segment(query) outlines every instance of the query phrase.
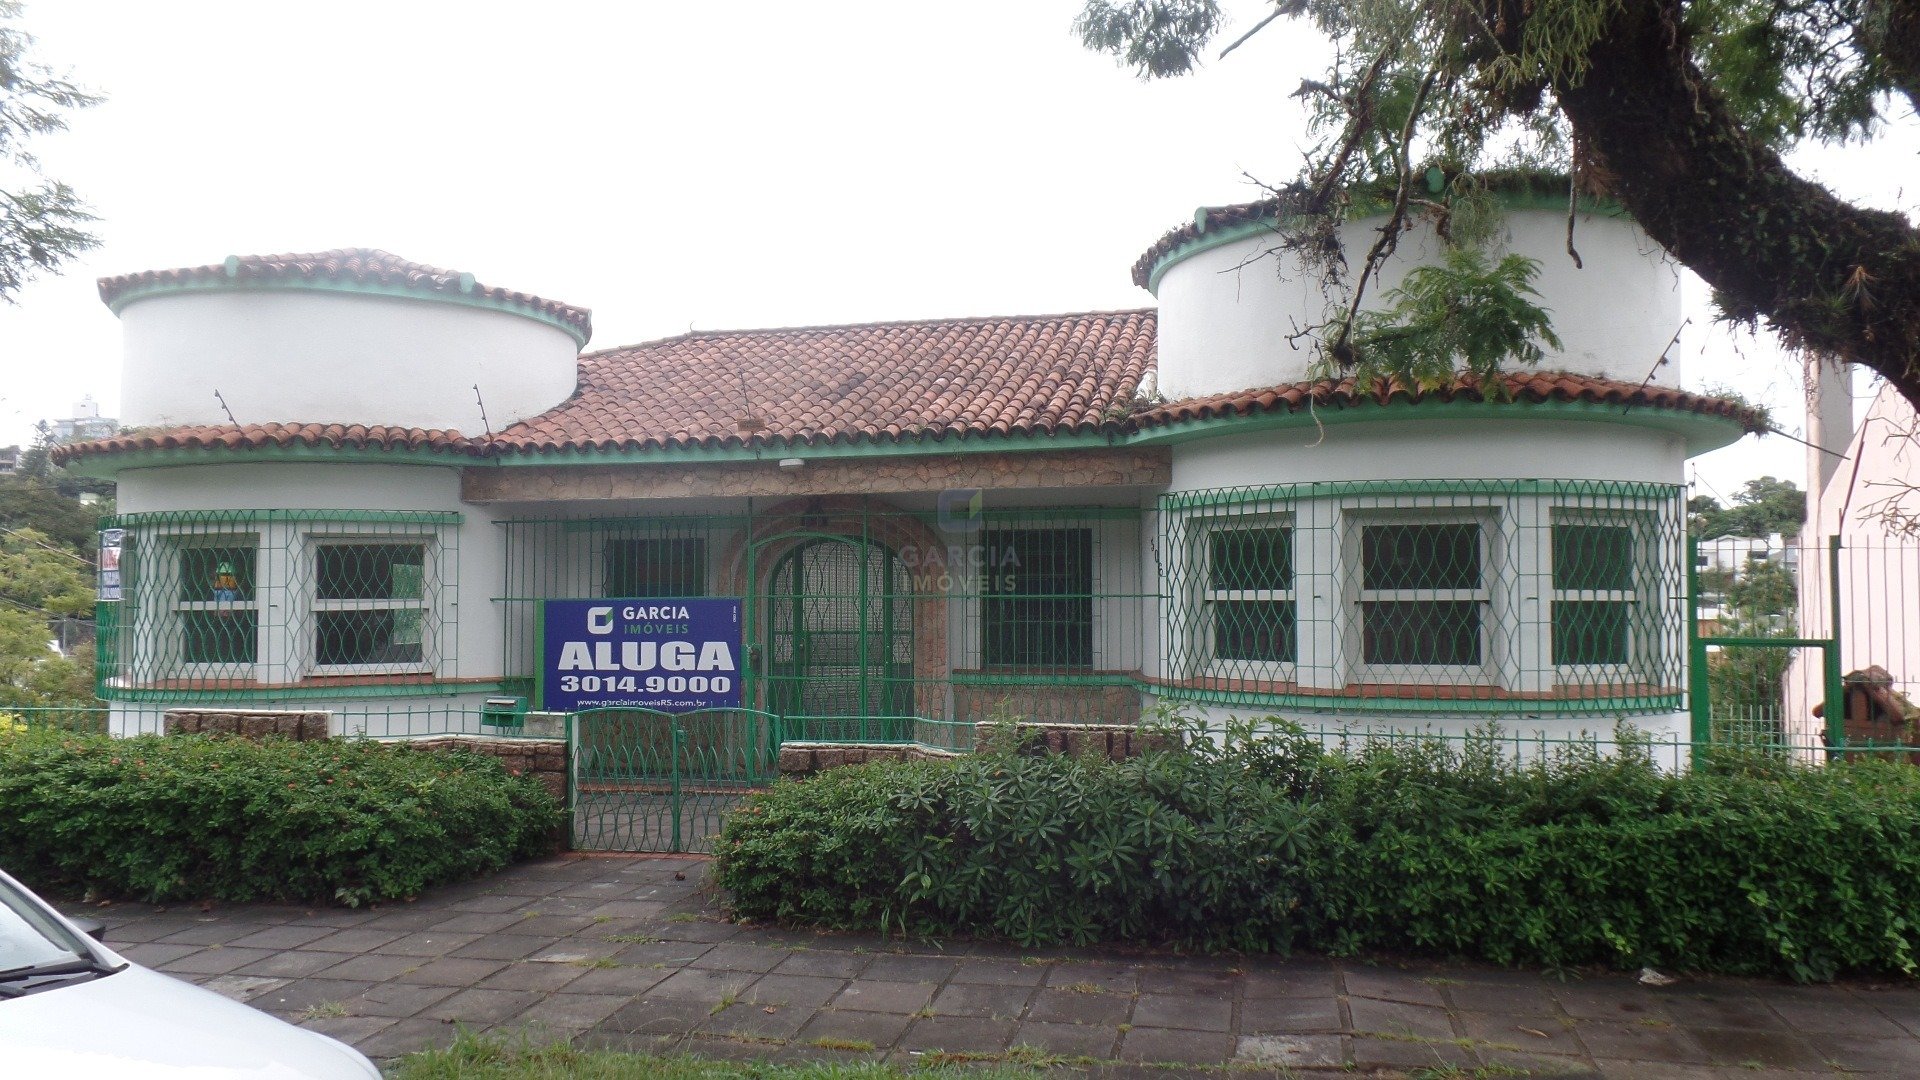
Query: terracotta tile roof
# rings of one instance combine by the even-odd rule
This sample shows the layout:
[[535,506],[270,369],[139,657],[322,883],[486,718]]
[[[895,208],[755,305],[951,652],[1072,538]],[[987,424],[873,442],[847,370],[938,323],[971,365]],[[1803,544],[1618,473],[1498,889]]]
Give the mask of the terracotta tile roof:
[[99,279],[98,288],[101,299],[111,307],[130,292],[153,286],[185,286],[226,281],[325,281],[394,287],[428,296],[455,296],[487,299],[542,314],[576,330],[584,340],[591,335],[591,312],[585,309],[525,293],[478,284],[472,275],[413,262],[378,249],[346,248],[312,253],[231,256],[224,263],[190,268],[147,271]]
[[1155,358],[1156,316],[1151,309],[1024,317],[980,318],[700,333],[582,356],[578,390],[569,401],[500,433],[495,444],[504,452],[589,449],[602,451],[834,442],[1119,430],[1134,407],[1134,395]]
[[579,386],[569,401],[485,439],[451,431],[335,424],[213,425],[118,436],[56,448],[55,461],[144,450],[288,447],[431,450],[476,457],[551,451],[588,453],[667,448],[827,444],[1016,434],[1127,433],[1189,421],[1305,410],[1310,399],[1318,409],[1453,400],[1571,401],[1722,416],[1750,431],[1763,430],[1765,418],[1736,403],[1677,390],[1554,372],[1533,371],[1502,376],[1502,393],[1488,395],[1469,379],[1420,393],[1398,385],[1364,392],[1351,380],[1257,388],[1143,407],[1135,401],[1143,379],[1155,367],[1156,319],[1152,309],[1018,318],[990,318],[698,333],[581,356]]
[[1166,255],[1209,231],[1214,231],[1245,223],[1275,217],[1282,202],[1281,198],[1269,198],[1258,201],[1214,207],[1202,207],[1195,211],[1194,220],[1167,232],[1136,260],[1132,268],[1132,282],[1142,288],[1148,288],[1154,265]]
[[1564,401],[1686,412],[1728,418],[1752,433],[1767,429],[1764,415],[1730,400],[1693,394],[1664,386],[1635,384],[1561,372],[1529,371],[1502,375],[1500,393],[1488,394],[1472,378],[1461,378],[1435,390],[1418,391],[1396,381],[1375,389],[1361,389],[1354,380],[1303,382],[1268,388],[1256,388],[1160,404],[1134,415],[1135,426],[1145,428],[1196,420],[1305,410],[1310,400],[1316,409],[1335,409],[1397,402],[1511,400],[1534,403]]
[[52,452],[53,461],[62,464],[90,456],[150,450],[225,450],[276,447],[321,447],[337,449],[436,450],[475,455],[484,451],[484,444],[451,430],[332,424],[277,424],[207,425],[146,432],[129,431],[110,438],[58,446]]

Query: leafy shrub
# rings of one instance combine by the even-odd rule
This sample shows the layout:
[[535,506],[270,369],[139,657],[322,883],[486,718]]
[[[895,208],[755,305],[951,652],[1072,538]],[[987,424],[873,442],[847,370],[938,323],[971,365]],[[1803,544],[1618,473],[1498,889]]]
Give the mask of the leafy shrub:
[[1270,797],[1268,786],[1245,772],[1205,767],[1186,755],[1156,754],[1119,764],[1057,755],[992,754],[944,761],[838,769],[801,783],[787,782],[735,813],[719,842],[720,877],[742,915],[843,926],[886,926],[912,933],[987,932],[1028,943],[1157,937],[1202,947],[1259,950],[1290,939],[1298,896],[1294,879],[1311,809]]
[[426,753],[364,741],[289,742],[193,736],[114,738],[44,731],[0,735],[0,866],[36,885],[80,887],[91,894],[151,901],[202,899],[357,903],[416,894],[429,886],[473,877],[550,849],[560,810],[535,779],[510,776],[493,757],[461,753]]
[[1284,952],[1300,945],[1341,954],[1378,950],[1409,951],[1549,967],[1649,965],[1827,980],[1844,971],[1916,971],[1920,851],[1905,840],[1920,830],[1920,768],[1868,761],[1813,769],[1766,757],[1718,756],[1681,775],[1663,772],[1631,741],[1615,756],[1578,746],[1517,765],[1492,735],[1462,743],[1418,738],[1330,751],[1282,726],[1263,737],[1244,729],[1225,741],[1188,737],[1188,748],[1117,762],[999,751],[953,761],[866,765],[780,785],[741,808],[720,838],[717,875],[742,915],[820,925],[1001,936],[1027,944],[1156,939],[1195,947]]

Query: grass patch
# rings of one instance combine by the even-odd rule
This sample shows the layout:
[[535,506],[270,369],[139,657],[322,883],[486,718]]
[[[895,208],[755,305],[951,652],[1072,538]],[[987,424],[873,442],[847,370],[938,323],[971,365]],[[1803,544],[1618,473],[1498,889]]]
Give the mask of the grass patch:
[[[463,1033],[447,1049],[422,1051],[398,1060],[386,1073],[391,1080],[900,1080],[905,1077],[949,1076],[969,1080],[1035,1080],[1040,1074],[1033,1068],[1011,1065],[906,1070],[888,1065],[856,1063],[776,1064],[760,1062],[712,1061],[693,1056],[663,1056],[577,1049],[566,1043],[535,1044],[524,1040],[518,1042]],[[847,1045],[828,1046],[824,1040],[815,1044],[826,1049],[872,1049],[847,1039]]]
[[664,940],[654,935],[635,933],[609,935],[604,939],[610,942],[624,944],[659,944]]
[[346,1007],[342,1003],[334,1001],[319,1002],[308,1007],[299,1014],[301,1020],[310,1020],[340,1018],[348,1015]]

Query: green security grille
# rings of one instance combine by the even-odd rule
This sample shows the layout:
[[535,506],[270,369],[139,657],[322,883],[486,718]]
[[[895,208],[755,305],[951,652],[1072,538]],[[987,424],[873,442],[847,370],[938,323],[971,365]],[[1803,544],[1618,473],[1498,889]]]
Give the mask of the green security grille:
[[914,714],[913,585],[900,556],[886,546],[852,538],[810,539],[780,557],[767,594],[765,697],[774,713],[802,720],[795,737],[823,740],[870,739],[897,741],[912,738],[910,718]]
[[120,596],[99,603],[98,691],[105,700],[271,701],[337,691],[324,684],[344,677],[374,680],[390,692],[433,692],[433,683],[457,676],[458,514],[364,511],[220,511],[129,514],[106,520],[102,530],[119,530]]
[[1158,518],[1158,569],[1165,613],[1159,680],[1164,698],[1292,712],[1432,712],[1505,713],[1674,711],[1683,701],[1687,625],[1681,492],[1674,486],[1590,482],[1430,481],[1314,484],[1188,492],[1161,497]]
[[1151,614],[1157,599],[1144,543],[1149,515],[1138,507],[998,508],[895,510],[830,504],[759,511],[743,502],[736,512],[625,518],[503,520],[507,562],[502,594],[507,674],[532,694],[538,643],[539,601],[573,597],[739,596],[745,600],[745,706],[780,717],[786,739],[915,742],[964,748],[972,746],[972,723],[998,716],[1074,722],[1130,721],[1139,717],[1144,691],[1138,677],[1152,641]]

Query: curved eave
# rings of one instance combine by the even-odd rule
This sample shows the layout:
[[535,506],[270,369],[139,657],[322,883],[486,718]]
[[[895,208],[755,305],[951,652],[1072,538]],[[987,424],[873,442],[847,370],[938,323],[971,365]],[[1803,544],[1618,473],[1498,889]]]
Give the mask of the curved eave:
[[659,465],[764,461],[788,457],[811,459],[879,458],[1170,445],[1253,432],[1420,420],[1503,420],[1546,419],[1627,426],[1679,435],[1690,457],[1738,442],[1751,429],[1735,417],[1646,405],[1626,408],[1618,404],[1580,401],[1418,401],[1396,399],[1389,402],[1327,403],[1310,410],[1222,411],[1141,427],[1091,427],[1076,431],[954,435],[891,439],[862,438],[833,441],[764,440],[754,443],[608,448],[561,448],[533,451],[498,446],[437,449],[333,446],[195,447],[154,448],[89,454],[66,466],[76,475],[108,479],[126,470],[278,461],[473,467],[646,464]]
[[396,284],[319,278],[311,279],[238,278],[231,279],[164,281],[130,287],[116,294],[107,306],[117,316],[130,304],[154,297],[181,293],[282,291],[287,292],[327,292],[452,305],[498,312],[526,318],[560,330],[574,340],[577,348],[584,348],[591,336],[591,329],[521,302],[488,295],[482,292],[470,293],[427,291]]
[[186,446],[145,448],[87,454],[64,464],[68,472],[77,476],[109,480],[127,470],[266,462],[345,463],[463,467],[481,461],[472,450],[452,447],[444,449],[298,445],[231,447]]
[[[1205,225],[1205,207],[1195,213],[1195,234],[1156,256],[1146,267],[1144,279],[1136,271],[1135,284],[1142,286],[1157,298],[1159,285],[1166,272],[1179,263],[1201,253],[1257,235],[1278,233],[1283,215],[1274,212],[1255,219],[1237,222],[1210,230]],[[1540,195],[1496,195],[1496,203],[1506,212],[1543,211],[1566,214],[1567,202]],[[1581,198],[1578,209],[1583,214],[1616,218],[1629,217],[1624,208],[1615,203]],[[1350,208],[1347,220],[1356,222],[1385,213],[1388,207],[1367,202]],[[1288,221],[1298,220],[1297,216],[1287,215]]]
[[1417,413],[1420,420],[1513,420],[1541,418],[1628,426],[1677,434],[1684,440],[1688,458],[1730,445],[1752,431],[1734,417],[1646,405],[1628,408],[1618,404],[1570,400],[1526,401],[1412,400],[1397,398],[1386,403],[1368,402],[1320,404],[1311,410],[1301,409],[1236,412],[1229,410],[1141,428],[1126,441],[1136,445],[1166,445],[1247,432],[1293,429],[1306,430],[1352,424],[1401,421]]

